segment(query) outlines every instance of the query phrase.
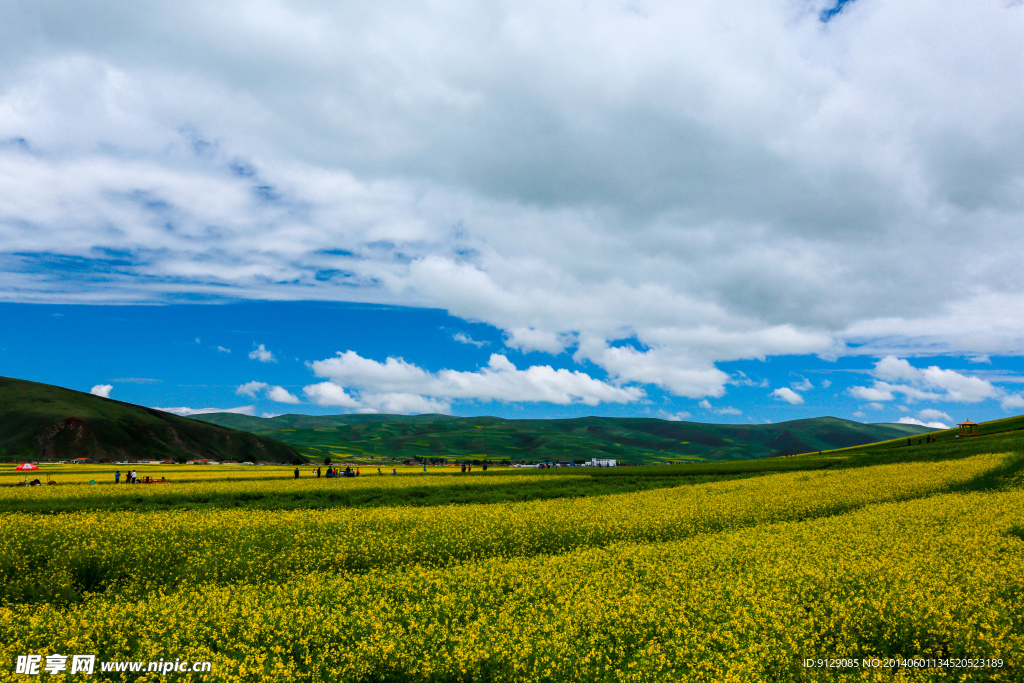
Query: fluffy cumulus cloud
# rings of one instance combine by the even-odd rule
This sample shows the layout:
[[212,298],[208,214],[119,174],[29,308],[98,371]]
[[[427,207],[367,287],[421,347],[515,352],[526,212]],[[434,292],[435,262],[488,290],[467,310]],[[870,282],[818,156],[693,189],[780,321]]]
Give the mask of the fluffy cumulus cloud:
[[301,402],[299,398],[289,392],[281,386],[273,386],[268,389],[267,396],[270,400],[280,403],[297,404]]
[[772,395],[777,397],[782,400],[793,405],[798,405],[804,403],[804,398],[797,392],[787,387],[776,388],[772,393]]
[[[780,354],[869,355],[1020,354],[1024,288],[1021,180],[1024,175],[1024,111],[1020,98],[1024,5],[1003,0],[851,2],[824,23],[825,0],[574,2],[567,0],[426,5],[390,0],[376,3],[222,2],[45,3],[9,0],[0,7],[0,261],[0,299],[26,301],[164,301],[186,297],[350,300],[436,307],[501,328],[512,348],[561,353],[602,367],[616,384],[652,383],[682,397],[721,397],[730,378],[715,363]],[[985,389],[968,377],[937,373],[932,377],[878,376],[877,401],[917,386],[924,394],[974,401]],[[583,381],[535,370],[529,379],[496,368],[509,390],[597,397]],[[274,356],[261,345],[250,357],[268,363]]]
[[408,392],[383,392],[361,391],[354,395],[350,394],[342,387],[332,381],[325,381],[302,388],[303,392],[310,402],[320,406],[349,409],[363,413],[411,414],[450,413],[451,409],[450,401]]
[[271,351],[265,348],[265,344],[260,344],[248,354],[249,359],[257,360],[264,363],[276,362],[276,359]]
[[852,386],[849,390],[850,394],[862,400],[877,402],[891,401],[899,394],[907,401],[932,400],[966,403],[976,403],[989,399],[1002,397],[1003,392],[989,381],[933,366],[923,369],[916,368],[906,360],[891,356],[886,356],[877,362],[871,373],[876,379],[871,386]]
[[253,398],[257,398],[260,393],[264,393],[269,400],[280,403],[295,404],[301,403],[301,400],[281,386],[273,386],[263,382],[256,381],[252,381],[237,387],[236,394],[243,395]]
[[[563,405],[578,403],[593,406],[603,403],[633,403],[644,397],[643,390],[632,386],[619,386],[593,378],[585,373],[543,366],[533,366],[520,370],[504,355],[492,353],[487,366],[477,371],[460,371],[445,369],[433,374],[400,358],[389,357],[383,363],[365,358],[353,351],[347,351],[330,358],[309,363],[314,374],[329,381],[304,387],[303,392],[318,404],[384,410],[388,407],[404,407],[399,412],[422,409],[426,412],[448,412],[452,400],[519,402],[541,402]],[[352,396],[347,390],[357,390],[358,397]]]
[[112,390],[113,386],[109,384],[104,384],[102,385],[96,385],[91,388],[89,393],[100,397],[109,398]]
[[361,406],[360,402],[355,398],[350,395],[341,387],[334,383],[329,381],[325,381],[317,384],[305,386],[302,391],[310,400],[317,405],[324,406],[350,408],[357,408]]

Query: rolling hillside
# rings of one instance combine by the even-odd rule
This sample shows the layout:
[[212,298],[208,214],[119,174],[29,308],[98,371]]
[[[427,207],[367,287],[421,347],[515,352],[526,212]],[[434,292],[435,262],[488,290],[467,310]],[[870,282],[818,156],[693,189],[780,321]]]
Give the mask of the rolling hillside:
[[866,424],[829,417],[807,419],[767,425],[737,425],[666,421],[646,418],[612,418],[594,417],[552,420],[508,420],[492,417],[455,417],[440,415],[348,415],[326,416],[286,415],[268,419],[216,412],[195,418],[235,429],[245,430],[289,443],[313,461],[329,456],[335,459],[387,457],[391,458],[506,459],[516,461],[552,461],[612,458],[638,463],[759,458],[847,447],[925,433],[929,428],[899,424]]
[[170,459],[181,461],[197,458],[246,461],[302,462],[301,456],[290,446],[266,437],[177,416],[169,413],[54,386],[15,379],[0,377],[0,459],[62,459],[87,458],[91,460],[112,461],[131,459]]

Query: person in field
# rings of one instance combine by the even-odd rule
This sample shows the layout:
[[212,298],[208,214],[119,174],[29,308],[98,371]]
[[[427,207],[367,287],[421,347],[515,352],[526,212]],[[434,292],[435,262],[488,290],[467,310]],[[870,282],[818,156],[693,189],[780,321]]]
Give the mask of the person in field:
[[392,473],[393,475],[397,475],[397,470],[394,466],[392,469]]
[[461,473],[465,473],[466,471],[466,466],[467,465],[463,464],[461,466]]
[[380,467],[379,466],[377,467],[378,475],[382,475],[382,471]]
[[296,467],[294,471],[294,478],[297,479],[299,478],[299,469]]
[[117,471],[115,473],[115,484],[118,484],[120,479],[121,474],[119,473],[121,472]]

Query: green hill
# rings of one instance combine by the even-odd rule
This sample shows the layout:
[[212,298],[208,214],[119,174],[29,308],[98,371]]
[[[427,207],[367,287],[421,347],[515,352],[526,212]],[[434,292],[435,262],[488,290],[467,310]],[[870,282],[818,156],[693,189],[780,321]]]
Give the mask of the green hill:
[[930,428],[899,424],[866,424],[830,417],[814,418],[767,425],[710,424],[642,418],[601,418],[509,420],[493,417],[456,417],[441,415],[344,415],[326,416],[286,415],[268,418],[222,413],[199,415],[197,419],[274,438],[290,444],[310,459],[390,458],[487,459],[522,461],[556,461],[612,458],[635,463],[738,460],[842,448],[930,432]]
[[0,459],[61,459],[85,458],[101,461],[115,461],[129,459],[170,459],[181,461],[196,458],[248,461],[302,462],[302,458],[292,447],[269,438],[81,392],[29,381],[0,377]]

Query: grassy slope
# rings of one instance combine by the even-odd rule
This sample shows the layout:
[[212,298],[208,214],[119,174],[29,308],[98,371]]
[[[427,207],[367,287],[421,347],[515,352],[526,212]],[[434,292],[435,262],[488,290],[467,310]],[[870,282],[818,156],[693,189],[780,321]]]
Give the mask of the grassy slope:
[[858,445],[932,430],[910,425],[867,425],[831,417],[807,419],[767,425],[721,425],[639,418],[611,418],[593,417],[557,420],[507,420],[491,417],[462,418],[438,415],[403,416],[387,415],[355,415],[321,416],[286,415],[268,419],[223,413],[200,416],[196,419],[269,436],[291,444],[312,459],[375,457],[416,458],[481,458],[535,461],[557,461],[608,457],[636,463],[713,460],[741,460]]
[[106,460],[139,459],[178,459],[203,458],[291,462],[301,459],[292,447],[268,438],[225,428],[151,409],[45,384],[0,377],[0,457],[7,459],[70,459],[82,457]]

